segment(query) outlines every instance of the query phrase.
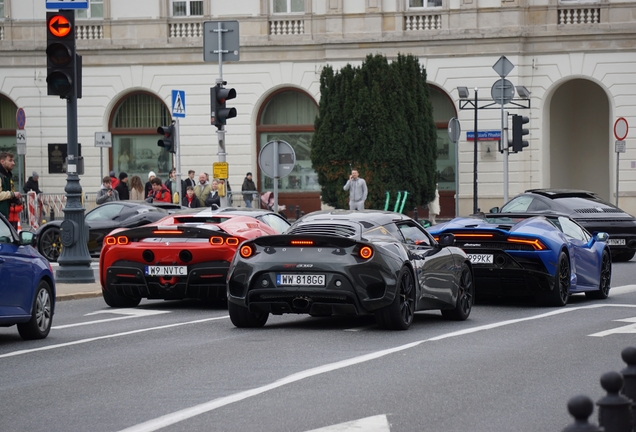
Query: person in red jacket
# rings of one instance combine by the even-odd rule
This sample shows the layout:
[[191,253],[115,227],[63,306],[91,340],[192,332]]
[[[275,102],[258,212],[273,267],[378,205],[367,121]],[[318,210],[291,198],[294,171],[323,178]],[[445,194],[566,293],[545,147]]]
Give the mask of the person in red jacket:
[[150,182],[152,186],[152,190],[150,191],[146,201],[151,202],[161,202],[172,203],[171,193],[162,183],[161,179],[155,176]]

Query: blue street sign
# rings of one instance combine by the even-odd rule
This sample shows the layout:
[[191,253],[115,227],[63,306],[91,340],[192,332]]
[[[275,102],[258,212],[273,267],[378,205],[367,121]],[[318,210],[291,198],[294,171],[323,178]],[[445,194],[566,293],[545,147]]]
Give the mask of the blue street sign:
[[46,9],[88,9],[88,0],[46,0]]
[[[478,131],[478,141],[499,141],[501,138],[501,130],[491,130],[489,131]],[[466,137],[467,141],[474,141],[474,131],[466,131]]]
[[184,118],[186,117],[185,92],[186,91],[178,90],[172,90],[172,113],[173,117]]

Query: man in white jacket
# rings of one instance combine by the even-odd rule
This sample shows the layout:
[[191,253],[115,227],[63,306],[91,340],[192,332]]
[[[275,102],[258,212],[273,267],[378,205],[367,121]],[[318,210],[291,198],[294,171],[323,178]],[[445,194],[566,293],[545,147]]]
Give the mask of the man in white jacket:
[[367,186],[365,180],[359,177],[358,171],[354,169],[351,173],[350,177],[343,189],[346,191],[348,190],[350,194],[349,202],[350,210],[364,210],[364,203],[367,198],[368,192]]

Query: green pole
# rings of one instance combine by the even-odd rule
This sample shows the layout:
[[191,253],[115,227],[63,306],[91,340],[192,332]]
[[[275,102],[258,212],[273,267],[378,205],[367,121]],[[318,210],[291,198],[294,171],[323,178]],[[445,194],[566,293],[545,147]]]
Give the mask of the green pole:
[[384,211],[387,211],[389,207],[390,201],[390,195],[389,191],[386,191],[386,198],[385,202]]
[[396,212],[397,212],[399,205],[401,194],[403,192],[399,191],[397,193],[397,198],[394,207],[393,211]]
[[408,194],[408,191],[404,191],[404,193],[401,204],[399,211],[399,213],[403,213],[403,211]]

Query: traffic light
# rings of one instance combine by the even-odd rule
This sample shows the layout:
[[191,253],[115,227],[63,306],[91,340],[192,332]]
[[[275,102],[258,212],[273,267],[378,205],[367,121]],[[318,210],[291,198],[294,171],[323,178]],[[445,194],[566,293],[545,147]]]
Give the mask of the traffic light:
[[81,99],[81,58],[76,52],[74,16],[74,10],[63,10],[56,12],[47,12],[47,46],[46,50],[47,60],[47,95],[59,95],[62,98],[69,98],[77,91],[77,97]]
[[158,146],[163,148],[167,151],[171,153],[175,153],[175,142],[174,131],[175,133],[174,121],[171,125],[167,126],[162,126],[158,127],[157,132],[165,137],[158,140]]
[[219,83],[214,87],[211,88],[211,124],[220,129],[226,124],[227,119],[236,117],[237,113],[236,109],[232,107],[227,109],[225,101],[236,98],[236,90],[232,88],[227,89],[222,86],[226,84],[224,81],[223,84]]
[[525,116],[517,115],[513,115],[512,122],[512,132],[513,136],[512,145],[514,152],[521,152],[524,148],[530,146],[527,140],[523,140],[523,136],[529,134],[529,130],[521,127],[525,124],[529,123],[529,118]]

